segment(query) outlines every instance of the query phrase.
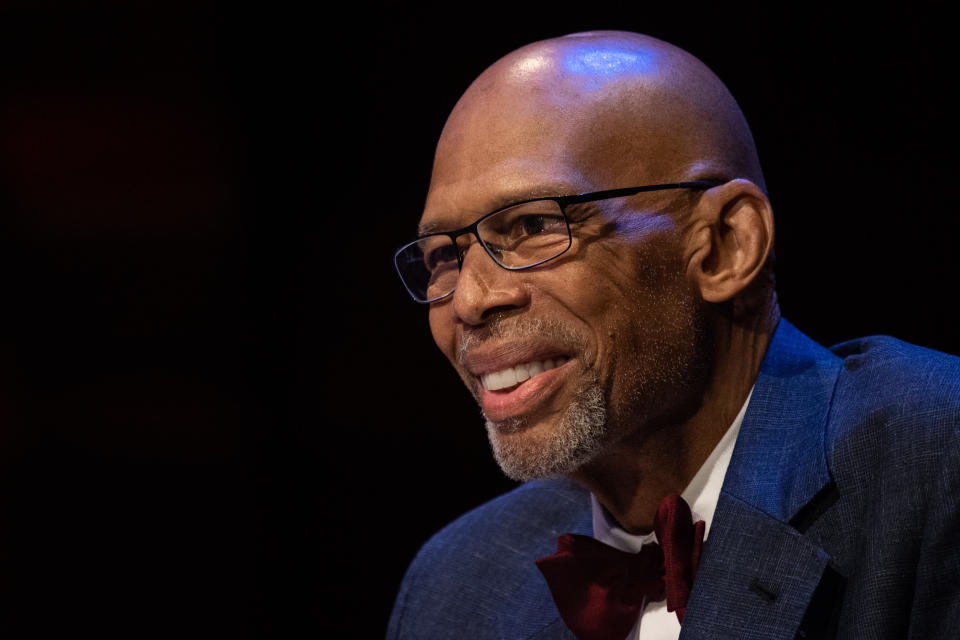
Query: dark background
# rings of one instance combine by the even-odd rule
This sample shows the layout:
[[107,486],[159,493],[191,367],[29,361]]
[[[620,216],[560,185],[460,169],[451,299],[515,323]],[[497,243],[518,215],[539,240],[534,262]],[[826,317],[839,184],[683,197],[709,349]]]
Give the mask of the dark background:
[[446,114],[474,76],[498,57],[527,42],[578,30],[612,28],[642,31],[678,44],[701,58],[727,82],[753,126],[777,219],[778,282],[784,314],[812,337],[827,344],[870,333],[883,333],[960,354],[952,310],[956,287],[955,104],[949,96],[955,75],[949,19],[921,6],[871,14],[807,5],[790,10],[649,6],[387,4],[312,11],[290,5],[19,2],[0,6],[0,265],[3,269],[0,327],[0,627],[13,638],[93,631],[103,637],[381,637],[402,572],[421,543],[445,522],[511,486],[495,469],[475,404],[430,342],[425,309],[408,300],[391,267],[391,252],[412,234],[427,187],[432,151]]

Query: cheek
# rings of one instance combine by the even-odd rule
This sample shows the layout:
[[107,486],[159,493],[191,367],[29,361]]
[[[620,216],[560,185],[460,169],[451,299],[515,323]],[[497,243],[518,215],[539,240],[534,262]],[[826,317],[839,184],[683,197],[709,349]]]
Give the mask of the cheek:
[[430,307],[428,316],[431,333],[434,340],[437,345],[447,358],[453,361],[456,341],[454,324],[450,319],[450,314],[447,303]]
[[[599,312],[606,310],[613,312],[628,310],[632,313],[639,311],[644,317],[657,310],[650,308],[650,302],[659,298],[667,291],[676,287],[677,279],[682,273],[676,251],[662,243],[648,243],[640,249],[624,242],[594,248],[583,262],[591,267],[583,271],[575,286],[581,307]],[[597,313],[600,318],[604,313]]]
[[626,351],[644,347],[649,341],[661,341],[678,322],[677,316],[689,313],[686,303],[690,295],[689,288],[678,247],[671,237],[649,242],[640,250],[625,244],[596,251],[589,257],[594,269],[578,283],[579,294],[578,307],[591,318],[587,322],[593,327],[598,339],[609,352],[606,357],[617,359],[628,355]]

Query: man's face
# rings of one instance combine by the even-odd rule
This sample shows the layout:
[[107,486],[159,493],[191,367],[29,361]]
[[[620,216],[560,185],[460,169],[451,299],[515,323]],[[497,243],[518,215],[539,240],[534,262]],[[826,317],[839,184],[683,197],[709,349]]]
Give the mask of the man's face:
[[[568,207],[574,244],[567,253],[541,267],[513,272],[498,267],[476,242],[467,250],[455,293],[430,306],[429,318],[433,337],[480,404],[495,454],[506,475],[521,480],[572,472],[622,438],[651,432],[690,409],[704,378],[701,304],[686,279],[676,210],[686,204],[687,192],[664,192],[673,195],[647,194]],[[591,164],[560,135],[530,135],[530,125],[518,118],[511,129],[496,121],[493,132],[480,126],[450,135],[441,145],[421,224],[448,230],[468,225],[487,212],[513,201],[545,195],[561,195],[636,185],[619,183],[622,177],[595,167],[596,150],[589,153]]]

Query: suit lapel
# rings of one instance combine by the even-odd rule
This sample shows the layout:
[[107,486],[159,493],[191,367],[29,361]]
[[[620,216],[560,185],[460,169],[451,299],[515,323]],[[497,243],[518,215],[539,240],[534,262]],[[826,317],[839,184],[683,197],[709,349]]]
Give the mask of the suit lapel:
[[841,360],[799,332],[785,320],[781,320],[761,367],[724,482],[680,637],[685,638],[745,637],[793,638],[830,558],[818,546],[789,524],[799,514],[811,512],[809,505],[830,483],[824,441],[827,417]]
[[681,633],[682,639],[735,637],[770,638],[794,638],[829,559],[817,545],[788,525],[724,493],[720,498],[704,553],[704,560],[697,574]]

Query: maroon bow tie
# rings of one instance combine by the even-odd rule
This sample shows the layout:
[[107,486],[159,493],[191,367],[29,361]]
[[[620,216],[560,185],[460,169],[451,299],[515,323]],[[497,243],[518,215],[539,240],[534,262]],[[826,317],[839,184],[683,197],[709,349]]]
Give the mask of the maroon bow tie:
[[653,526],[660,544],[645,544],[639,553],[623,552],[587,536],[565,534],[558,538],[557,553],[537,560],[536,564],[545,577],[564,621],[580,640],[624,640],[635,623],[645,600],[656,601],[666,597],[668,611],[676,612],[678,619],[682,621],[700,556],[705,528],[703,520],[693,524],[689,506],[678,494],[670,494],[660,502]]

